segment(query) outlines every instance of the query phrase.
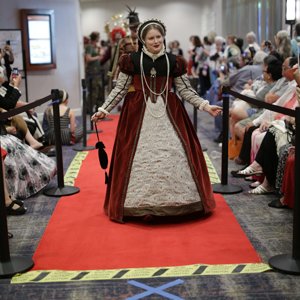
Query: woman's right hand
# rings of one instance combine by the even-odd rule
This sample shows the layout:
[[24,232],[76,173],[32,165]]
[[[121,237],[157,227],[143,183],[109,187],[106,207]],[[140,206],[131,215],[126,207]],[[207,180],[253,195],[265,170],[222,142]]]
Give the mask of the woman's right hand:
[[270,126],[270,123],[266,121],[265,121],[261,123],[259,128],[260,132],[264,132],[267,131]]
[[99,111],[95,113],[94,113],[91,118],[91,121],[96,122],[101,119],[104,119],[106,115],[105,113]]
[[7,133],[15,135],[13,134],[17,134],[17,129],[13,126],[7,126],[6,129]]
[[19,75],[13,77],[11,74],[11,84],[15,87],[19,88],[21,81],[22,77],[21,74],[17,74]]

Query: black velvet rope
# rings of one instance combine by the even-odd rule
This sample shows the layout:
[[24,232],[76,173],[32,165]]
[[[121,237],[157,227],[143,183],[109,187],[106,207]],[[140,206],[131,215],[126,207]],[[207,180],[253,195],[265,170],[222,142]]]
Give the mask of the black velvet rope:
[[226,86],[224,86],[222,91],[224,92],[222,93],[227,93],[235,97],[236,98],[243,100],[253,105],[258,107],[263,108],[270,110],[287,115],[294,117],[296,116],[295,110],[290,109],[276,105],[267,103],[263,101],[243,95],[230,89],[230,87]]
[[41,105],[45,103],[50,100],[54,100],[61,101],[62,97],[62,92],[58,90],[52,90],[52,94],[41,99],[39,99],[35,101],[25,105],[24,106],[12,109],[6,112],[0,113],[0,121],[3,120],[7,119],[11,117],[29,110]]
[[300,124],[300,107],[298,107],[294,110],[263,102],[238,93],[232,90],[227,86],[222,87],[223,97],[223,129],[222,152],[222,177],[221,184],[227,188],[228,164],[228,132],[229,110],[229,94],[239,99],[243,100],[256,106],[287,115],[295,117],[296,128],[295,166],[294,176],[295,178],[295,183],[293,217],[293,230],[292,253],[276,255],[269,259],[269,265],[276,270],[285,273],[299,275],[300,273],[300,200],[300,177],[297,173],[300,168],[300,136],[299,132]]
[[[2,156],[0,153],[0,246],[0,277],[8,276],[16,273],[15,270],[25,270],[28,264],[28,269],[32,267],[33,263],[31,259],[20,257],[16,259],[12,259],[10,255],[8,239],[8,230],[7,226],[5,198],[4,186],[4,182],[2,164]],[[57,90],[51,90],[51,95],[47,96],[43,98],[30,103],[18,108],[13,109],[6,112],[0,113],[0,121],[4,120],[21,113],[43,104],[49,100],[53,100],[51,104],[58,110],[58,105],[62,99],[63,92],[56,89]],[[62,181],[61,185],[63,185],[63,168],[62,163],[60,165],[58,162],[60,157],[62,162],[61,147],[61,142],[59,138],[60,143],[56,143],[57,161],[57,177],[62,178],[61,181]],[[55,120],[59,119],[59,112],[54,116]],[[58,134],[60,138],[60,132],[59,130],[57,136]],[[55,122],[55,128],[58,122]]]

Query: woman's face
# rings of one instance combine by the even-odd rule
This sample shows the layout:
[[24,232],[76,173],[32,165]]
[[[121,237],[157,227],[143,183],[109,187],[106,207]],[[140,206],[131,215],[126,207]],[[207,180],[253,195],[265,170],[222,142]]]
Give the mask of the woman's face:
[[267,70],[268,68],[269,67],[265,64],[262,65],[263,71],[263,77],[264,81],[268,82],[266,83],[270,82],[270,79],[271,77]]
[[162,49],[163,47],[163,43],[164,39],[161,33],[156,29],[150,29],[147,33],[145,37],[145,45],[148,51],[154,54],[155,54],[159,53]]

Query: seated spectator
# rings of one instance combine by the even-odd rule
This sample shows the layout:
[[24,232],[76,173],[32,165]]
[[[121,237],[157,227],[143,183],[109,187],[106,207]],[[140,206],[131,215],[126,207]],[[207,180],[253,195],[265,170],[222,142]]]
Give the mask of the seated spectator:
[[[23,143],[16,137],[1,130],[0,139],[1,146],[6,152],[6,156],[4,161],[5,169],[5,176],[8,192],[12,199],[25,199],[38,192],[47,185],[56,173],[56,166],[54,161],[42,153]],[[20,94],[18,87],[21,79],[20,75],[11,79],[11,83],[0,87],[1,96],[1,105],[6,108],[10,109],[15,107],[19,101]],[[0,83],[2,83],[4,79],[0,71]]]
[[[68,106],[69,96],[65,90],[63,96],[62,101],[59,106],[60,120],[61,136],[61,140],[63,145],[72,145],[80,141],[83,135],[82,127],[77,126],[76,123],[75,114],[73,110]],[[46,109],[44,113],[43,122],[43,129],[45,133],[46,139],[50,145],[55,143],[54,121],[53,112],[53,107],[51,106]]]
[[56,162],[44,154],[23,143],[17,138],[9,134],[0,135],[0,140],[1,146],[7,153],[4,163],[5,167],[5,177],[9,194],[14,199],[25,199],[37,193],[47,185],[56,173]]
[[[12,109],[16,107],[20,107],[26,105],[27,103],[19,100],[21,94],[19,90],[21,79],[21,75],[13,76],[10,77],[10,83],[5,80],[4,70],[0,65],[0,112],[3,112]],[[44,147],[43,143],[35,139],[32,135],[28,128],[27,124],[21,115],[16,115],[9,119],[3,124],[6,128],[7,132],[16,136],[22,140],[24,140],[32,147],[37,150],[42,151],[46,153],[48,149]]]
[[[265,57],[263,65],[263,80],[257,79],[251,84],[244,89],[241,94],[254,98],[258,100],[265,101],[265,97],[268,92],[275,86],[277,81],[282,77],[282,62],[272,55],[268,55],[270,56]],[[240,149],[238,149],[241,144],[242,140],[235,136],[234,128],[236,123],[241,120],[247,118],[261,110],[260,109],[251,105],[245,101],[239,99],[235,99],[232,104],[232,108],[230,110],[230,134],[233,145],[236,145],[236,152],[229,158],[234,158],[235,154],[238,154]]]
[[12,200],[11,196],[9,194],[6,181],[3,176],[5,173],[4,169],[5,169],[3,162],[3,161],[5,158],[7,153],[6,152],[3,148],[1,148],[2,166],[3,175],[2,173],[3,179],[4,189],[4,196],[5,200],[6,210],[7,215],[21,215],[25,213],[26,213],[27,208],[24,205],[23,201],[19,200]]
[[[7,133],[11,134],[17,137],[21,140],[24,141],[35,150],[42,150],[44,149],[44,145],[33,137],[27,126],[27,124],[21,116],[17,115],[8,119],[4,124]],[[0,113],[5,111],[4,109],[0,108]]]
[[[250,157],[252,134],[257,128],[260,128],[261,136],[261,140],[271,122],[276,119],[280,119],[282,115],[272,111],[265,109],[256,114],[251,116],[236,123],[234,130],[236,136],[243,141],[242,147],[239,156],[235,161],[239,164],[248,164],[251,162]],[[282,73],[283,77],[287,80],[287,84],[280,79],[276,84],[270,91],[266,96],[265,101],[272,104],[280,106],[287,107],[291,104],[296,102],[296,83],[294,79],[294,71],[293,67],[298,59],[294,58],[287,58],[284,62],[282,68]]]
[[[257,51],[253,60],[253,65],[246,65],[234,72],[229,75],[228,76],[228,72],[222,73],[224,72],[219,72],[219,76],[218,81],[220,82],[219,87],[219,91],[221,90],[223,85],[230,86],[232,90],[233,90],[239,93],[243,90],[245,85],[250,81],[254,81],[257,78],[262,75],[262,68],[263,60],[268,55],[261,51]],[[215,140],[217,142],[221,142],[222,130],[222,116],[217,116],[215,119],[215,124],[216,130],[219,135]],[[222,100],[215,104],[222,107]],[[218,85],[215,81],[214,86]]]
[[[254,160],[249,166],[244,169],[237,172],[238,175],[247,176],[251,176],[263,173],[265,176],[264,180],[261,184],[248,193],[255,194],[263,194],[273,192],[275,191],[276,176],[278,167],[279,154],[281,149],[291,142],[290,137],[294,134],[294,130],[292,125],[290,125],[294,118],[289,118],[290,122],[273,122],[267,131],[258,150]],[[299,101],[300,100],[296,99],[296,105],[299,106]],[[287,121],[289,119],[285,116]]]
[[282,196],[281,195],[280,199],[276,199],[272,201],[268,204],[269,207],[278,208],[294,208],[295,190],[295,149],[294,147],[290,147],[290,148],[286,162],[284,172],[282,184],[281,188],[281,192]]

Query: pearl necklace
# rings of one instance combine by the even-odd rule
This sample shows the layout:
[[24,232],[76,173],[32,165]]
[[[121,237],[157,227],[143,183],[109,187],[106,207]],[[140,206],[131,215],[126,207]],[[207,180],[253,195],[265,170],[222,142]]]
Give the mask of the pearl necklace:
[[[140,60],[141,78],[142,87],[144,99],[146,106],[146,108],[151,115],[155,118],[159,118],[165,115],[167,105],[168,95],[168,86],[169,80],[170,66],[168,57],[166,53],[165,54],[167,65],[166,84],[161,93],[157,93],[151,89],[148,83],[147,82],[143,66],[143,52],[141,52]],[[166,95],[164,109],[162,113],[163,114],[155,115],[147,105],[147,96],[145,90],[144,81],[150,93],[156,96],[161,96],[166,91]],[[154,68],[152,68],[151,71],[151,77],[155,78],[156,76],[156,72]],[[154,73],[153,71],[152,69],[154,69]]]

